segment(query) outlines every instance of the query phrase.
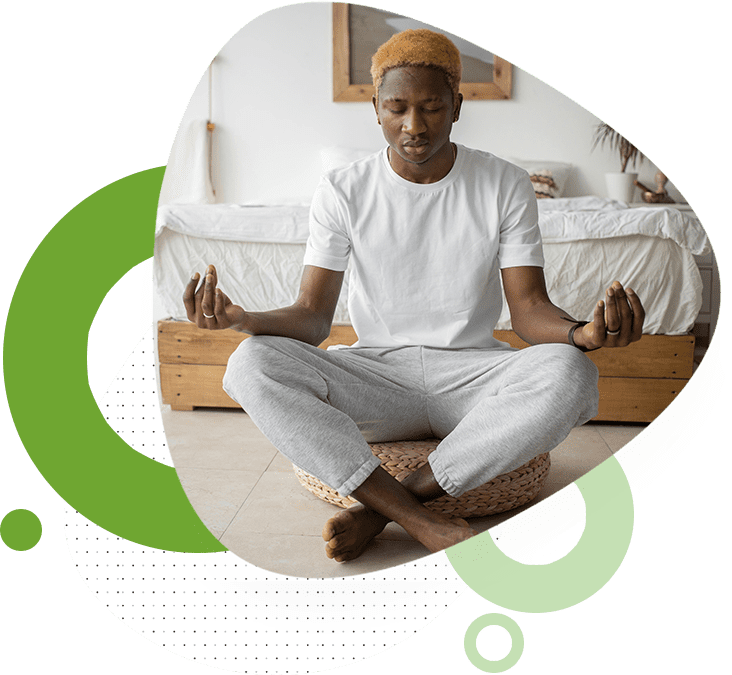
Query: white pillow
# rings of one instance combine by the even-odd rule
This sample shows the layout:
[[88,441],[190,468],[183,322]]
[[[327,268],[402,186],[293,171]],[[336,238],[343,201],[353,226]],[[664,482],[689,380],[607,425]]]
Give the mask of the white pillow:
[[336,146],[324,148],[320,150],[322,169],[323,173],[345,166],[357,160],[370,155],[374,153],[374,150],[348,148]]
[[537,198],[557,198],[562,197],[567,180],[574,166],[570,163],[551,161],[534,161],[505,157],[506,160],[524,169],[529,173]]

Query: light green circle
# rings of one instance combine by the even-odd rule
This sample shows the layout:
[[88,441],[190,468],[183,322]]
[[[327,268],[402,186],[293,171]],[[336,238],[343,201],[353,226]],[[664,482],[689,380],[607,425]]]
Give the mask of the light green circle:
[[459,576],[478,594],[497,605],[512,610],[537,613],[561,610],[584,601],[605,585],[618,569],[630,545],[633,523],[633,504],[629,485],[621,466],[615,457],[611,457],[576,482],[586,504],[586,526],[578,544],[565,557],[546,565],[526,565],[511,559],[500,550],[488,531],[446,550],[447,557]]
[[[508,616],[496,613],[484,615],[472,622],[465,634],[464,645],[465,652],[469,660],[475,667],[484,672],[495,673],[503,672],[514,666],[521,657],[524,646],[524,639],[522,631],[516,622]],[[502,627],[508,631],[512,641],[512,646],[507,656],[502,659],[495,661],[484,658],[477,649],[477,637],[484,628],[495,625]]]
[[40,540],[42,532],[42,526],[40,520],[33,512],[23,509],[18,509],[10,512],[5,516],[0,524],[0,537],[5,544],[10,548],[17,551],[25,551],[34,547]]

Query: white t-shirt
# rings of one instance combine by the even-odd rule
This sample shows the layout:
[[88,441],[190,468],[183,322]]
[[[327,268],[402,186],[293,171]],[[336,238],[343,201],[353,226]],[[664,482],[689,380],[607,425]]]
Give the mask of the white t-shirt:
[[354,347],[386,347],[417,345],[446,348],[487,348],[503,345],[491,336],[503,306],[499,268],[522,266],[544,266],[535,194],[527,172],[489,153],[458,146],[456,161],[448,175],[436,183],[420,184],[407,181],[392,170],[385,150],[325,174],[315,192],[310,213],[310,232],[303,264],[344,272],[350,262],[348,310],[358,340]]

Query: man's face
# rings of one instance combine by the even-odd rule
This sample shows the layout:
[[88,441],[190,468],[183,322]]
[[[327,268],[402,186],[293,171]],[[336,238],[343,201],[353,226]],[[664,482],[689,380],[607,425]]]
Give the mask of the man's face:
[[[442,71],[430,67],[409,66],[390,70],[385,75],[378,93],[378,101],[375,96],[373,101],[379,123],[392,152],[392,162],[402,160],[411,164],[422,165],[428,164],[442,149],[445,155],[453,122],[457,120],[462,96],[455,106],[452,92]],[[450,148],[450,160],[453,153]]]

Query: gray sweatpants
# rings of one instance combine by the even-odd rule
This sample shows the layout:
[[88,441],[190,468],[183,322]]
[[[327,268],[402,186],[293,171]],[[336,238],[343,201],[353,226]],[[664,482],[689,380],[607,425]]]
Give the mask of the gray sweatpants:
[[358,487],[379,464],[366,443],[434,437],[443,439],[429,459],[435,478],[448,494],[457,496],[519,466],[560,443],[575,426],[581,425],[596,415],[598,402],[597,369],[584,353],[566,344],[545,344],[518,350],[509,348],[451,350],[425,347],[377,348],[355,348],[325,351],[292,339],[256,335],[244,340],[229,360],[223,383],[225,392],[242,406],[265,436],[292,462],[345,496]]

